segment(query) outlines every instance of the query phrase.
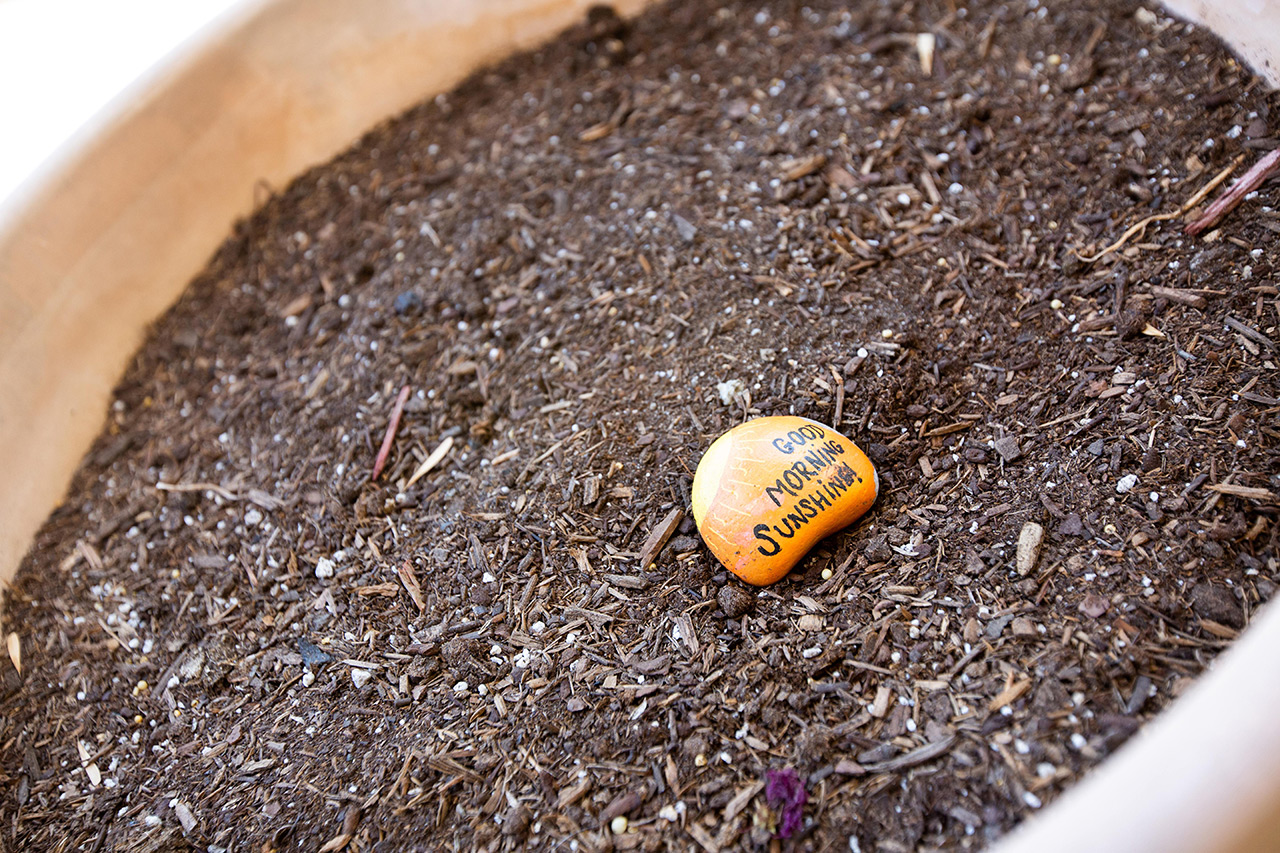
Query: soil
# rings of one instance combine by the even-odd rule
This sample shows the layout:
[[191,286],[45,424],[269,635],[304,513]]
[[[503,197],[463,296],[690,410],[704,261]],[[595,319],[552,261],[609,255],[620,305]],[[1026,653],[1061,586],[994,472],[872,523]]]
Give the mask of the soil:
[[[1178,208],[1241,156],[1237,174],[1275,146],[1280,100],[1206,34],[1129,2],[742,4],[694,0],[625,23],[601,9],[553,46],[508,61],[382,127],[263,203],[155,327],[118,387],[107,425],[8,591],[7,620],[21,641],[22,678],[10,668],[0,712],[0,833],[8,850],[847,850],[980,849],[1052,800],[1182,692],[1277,589],[1278,183],[1273,179],[1200,240],[1166,219],[1089,263],[1138,219]],[[757,590],[730,577],[702,547],[687,513],[691,474],[713,437],[750,416],[791,413],[836,423],[877,461],[884,488],[862,522],[824,541],[780,584]],[[382,476],[370,479],[397,397],[410,389]],[[1039,555],[1016,551],[1035,523],[1045,530]],[[919,31],[936,35],[930,70],[923,68]]]

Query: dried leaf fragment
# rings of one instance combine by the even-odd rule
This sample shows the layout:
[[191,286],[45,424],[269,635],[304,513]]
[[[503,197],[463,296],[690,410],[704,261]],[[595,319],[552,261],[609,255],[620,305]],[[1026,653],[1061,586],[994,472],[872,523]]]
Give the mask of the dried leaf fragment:
[[797,623],[800,630],[809,633],[820,631],[824,628],[824,621],[821,616],[814,614],[806,614],[801,616]]

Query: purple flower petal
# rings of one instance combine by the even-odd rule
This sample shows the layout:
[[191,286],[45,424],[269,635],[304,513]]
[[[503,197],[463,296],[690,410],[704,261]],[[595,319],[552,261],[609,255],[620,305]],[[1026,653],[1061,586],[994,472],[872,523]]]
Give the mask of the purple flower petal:
[[808,798],[804,785],[795,771],[789,767],[781,770],[767,770],[765,794],[769,806],[780,811],[780,820],[777,834],[781,838],[789,838],[800,829],[803,823],[803,811]]

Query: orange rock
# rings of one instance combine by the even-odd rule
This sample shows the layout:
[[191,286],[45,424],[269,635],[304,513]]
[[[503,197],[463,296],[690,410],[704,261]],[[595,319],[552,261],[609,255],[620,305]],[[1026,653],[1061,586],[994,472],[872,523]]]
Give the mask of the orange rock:
[[782,578],[819,540],[855,521],[870,508],[878,496],[878,477],[870,460],[852,441],[830,428],[804,417],[776,416],[754,419],[729,430],[712,444],[698,465],[692,488],[692,512],[704,542],[724,565],[748,583],[765,586]]

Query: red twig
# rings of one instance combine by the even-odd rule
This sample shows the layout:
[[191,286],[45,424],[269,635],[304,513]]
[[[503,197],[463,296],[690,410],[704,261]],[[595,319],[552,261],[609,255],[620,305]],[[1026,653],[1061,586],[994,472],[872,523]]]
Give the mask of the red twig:
[[401,388],[392,411],[390,421],[380,449],[375,461],[371,479],[376,481],[384,468],[390,454],[395,434],[399,425],[404,407],[410,394],[410,386],[406,384]]
[[1236,207],[1246,195],[1256,189],[1274,173],[1280,169],[1280,149],[1275,149],[1260,160],[1205,210],[1201,216],[1186,226],[1185,233],[1194,236],[1216,224],[1220,219]]

